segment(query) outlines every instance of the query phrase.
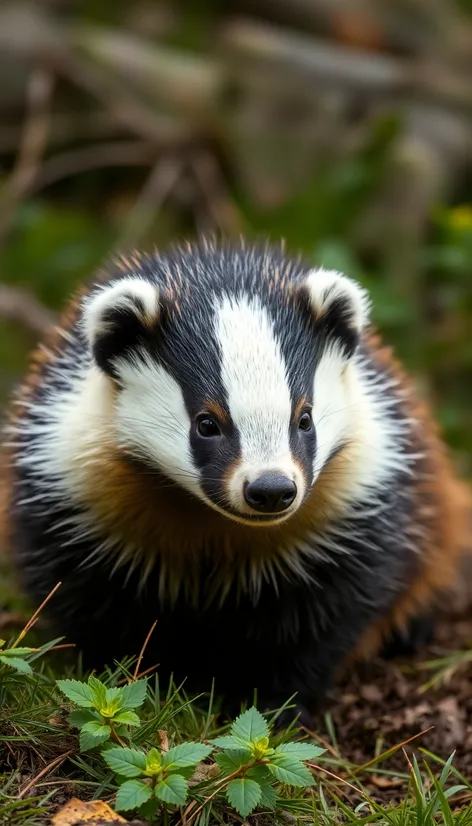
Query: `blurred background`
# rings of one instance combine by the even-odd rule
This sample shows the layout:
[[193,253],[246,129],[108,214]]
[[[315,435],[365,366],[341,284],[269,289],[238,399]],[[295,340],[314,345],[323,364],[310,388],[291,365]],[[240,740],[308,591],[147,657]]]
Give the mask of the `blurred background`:
[[191,2],[136,0],[38,0],[30,3],[2,0],[0,8],[0,411],[26,366],[29,352],[74,288],[113,253],[133,246],[150,247],[211,230],[234,236],[285,238],[289,250],[301,250],[312,262],[340,268],[366,285],[373,294],[376,324],[413,373],[423,395],[433,404],[463,474],[472,473],[472,0],[206,0]]

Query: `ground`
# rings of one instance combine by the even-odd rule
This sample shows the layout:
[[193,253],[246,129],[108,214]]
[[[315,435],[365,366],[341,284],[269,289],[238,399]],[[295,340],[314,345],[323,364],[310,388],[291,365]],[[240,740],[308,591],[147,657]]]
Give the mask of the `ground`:
[[[457,655],[461,665],[448,677],[447,670],[454,662],[457,650],[466,652],[472,641],[472,620],[465,617],[453,620],[445,618],[438,627],[434,644],[415,662],[377,662],[356,672],[337,690],[337,696],[330,709],[331,716],[339,751],[343,759],[357,766],[362,766],[376,756],[424,731],[408,748],[408,752],[424,749],[446,760],[455,750],[454,767],[468,779],[472,779],[472,669],[466,655]],[[409,771],[405,755],[400,748],[396,754],[381,764],[382,768],[391,771],[392,775],[371,774],[365,783],[372,797],[382,803],[400,801],[404,795],[404,781],[400,777]],[[441,670],[447,673],[434,685],[428,685],[433,677],[441,677]],[[443,657],[446,661],[442,669],[440,661]],[[430,669],[424,664],[432,663]]]
[[[391,824],[395,826],[443,823],[447,825],[472,823],[472,616],[440,619],[434,643],[414,661],[379,661],[357,668],[335,690],[312,735],[328,750],[319,762],[316,806],[321,805],[319,824],[330,826],[342,822]],[[92,758],[78,753],[77,738],[65,721],[67,711],[54,686],[55,678],[65,677],[64,651],[43,657],[43,669],[34,690],[23,675],[17,678],[0,670],[0,826],[37,826],[50,823],[50,816],[73,797],[88,799],[93,795],[113,804],[114,792]],[[415,755],[420,763],[425,803],[434,787],[423,762],[426,757],[432,772],[438,778],[445,760],[455,751],[450,785],[464,784],[449,802],[456,821],[438,813],[439,820],[403,817],[406,799],[413,807],[412,772]],[[161,705],[160,728],[183,740],[202,737],[204,716],[199,717],[181,696]],[[11,607],[0,612],[0,637],[11,638],[23,622],[23,608]],[[294,822],[312,823],[314,818],[301,811],[297,822],[288,809],[280,818],[249,817],[248,822],[264,826]],[[217,818],[207,823],[244,823],[241,818],[234,819],[222,808]],[[334,796],[334,809],[321,807],[322,795]],[[357,808],[368,798],[370,817]],[[209,732],[217,725],[212,716]],[[66,675],[77,677],[77,669]],[[399,815],[391,820],[389,811]]]

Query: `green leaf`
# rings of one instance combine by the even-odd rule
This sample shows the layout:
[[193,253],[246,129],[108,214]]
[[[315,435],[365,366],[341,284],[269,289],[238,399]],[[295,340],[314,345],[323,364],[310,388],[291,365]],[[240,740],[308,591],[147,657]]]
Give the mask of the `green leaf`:
[[141,781],[133,779],[125,782],[119,789],[116,798],[115,809],[124,811],[138,808],[149,800],[152,795],[152,789],[147,785]]
[[32,669],[30,665],[23,659],[19,657],[13,657],[3,658],[3,655],[0,655],[0,661],[6,665],[16,670],[21,673],[32,674]]
[[245,741],[243,741],[232,736],[221,736],[223,737],[218,737],[210,741],[213,745],[226,750],[238,750],[240,751],[247,748],[249,744]]
[[291,743],[286,743],[279,746],[275,749],[275,755],[283,754],[294,758],[298,760],[308,760],[313,759],[325,753],[325,749],[320,748],[308,743],[295,742]]
[[[122,707],[121,698],[123,689],[119,687],[110,687],[106,689],[105,700],[106,704],[111,705],[117,708]],[[119,700],[119,702],[115,701]]]
[[161,772],[162,768],[162,756],[160,752],[155,748],[151,748],[146,757],[146,764],[145,773],[150,776],[155,776]]
[[61,691],[65,694],[67,698],[76,704],[82,707],[93,707],[94,703],[94,695],[92,690],[89,685],[76,680],[57,680],[56,683]]
[[139,817],[143,819],[147,823],[156,823],[156,814],[157,810],[160,805],[159,800],[153,797],[139,807]]
[[262,795],[258,805],[265,808],[271,809],[275,809],[277,804],[277,795],[274,789],[271,785],[267,784],[261,784]]
[[245,773],[247,777],[255,780],[262,785],[265,783],[270,783],[272,779],[267,765],[257,765],[252,767]]
[[155,789],[155,795],[164,802],[176,805],[182,805],[186,800],[188,788],[187,783],[184,777],[178,774],[172,774],[165,779],[158,783]]
[[102,706],[106,704],[106,686],[102,682],[92,675],[88,679],[88,684],[92,690],[96,706]]
[[262,738],[269,738],[269,727],[261,714],[254,706],[238,717],[231,727],[231,732],[232,736],[248,744],[253,742]]
[[256,781],[245,778],[236,778],[229,783],[226,792],[229,803],[244,818],[255,809],[261,799],[262,793],[261,787]]
[[81,728],[79,740],[81,751],[85,751],[95,747],[103,743],[110,737],[111,731],[110,726],[101,724],[97,721],[90,721]]
[[143,703],[146,697],[148,684],[146,680],[138,680],[128,684],[121,689],[121,700],[122,708],[130,709],[140,707]]
[[303,763],[296,759],[285,755],[278,755],[268,765],[270,772],[280,781],[286,784],[301,787],[313,786],[315,783],[314,779],[307,767]]
[[109,734],[111,733],[111,729],[109,725],[105,725],[99,721],[93,720],[88,722],[82,727],[82,731],[86,732],[94,736],[101,736],[101,734],[106,732]]
[[169,769],[172,767],[172,770],[195,765],[206,758],[213,750],[212,746],[208,746],[203,744],[193,742],[189,742],[174,747],[162,754],[162,764]]
[[15,657],[17,656],[22,657],[34,653],[35,649],[27,647],[18,647],[16,648],[12,648],[6,649],[0,652],[2,657]]
[[136,713],[132,711],[122,711],[113,717],[113,721],[124,725],[131,726],[140,726],[141,722],[140,719]]
[[69,714],[67,718],[69,724],[78,728],[82,728],[85,724],[93,720],[97,720],[94,712],[84,709],[77,709]]
[[215,760],[218,765],[225,774],[231,774],[246,764],[252,762],[252,754],[247,750],[229,750],[222,753],[217,753],[215,756]]
[[103,754],[103,758],[111,770],[121,776],[129,778],[136,777],[142,774],[146,768],[146,756],[142,751],[131,748],[118,748],[107,749]]

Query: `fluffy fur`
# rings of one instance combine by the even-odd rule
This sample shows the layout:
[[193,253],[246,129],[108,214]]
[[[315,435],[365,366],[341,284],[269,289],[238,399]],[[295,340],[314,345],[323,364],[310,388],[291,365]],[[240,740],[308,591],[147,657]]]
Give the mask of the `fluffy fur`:
[[[71,305],[64,321],[36,357],[28,380],[20,391],[10,429],[7,524],[10,543],[27,589],[37,603],[61,580],[63,584],[50,607],[54,622],[94,665],[136,652],[155,618],[159,623],[147,652],[148,662],[159,662],[162,676],[188,677],[188,688],[208,691],[213,677],[230,705],[250,698],[255,687],[263,704],[273,706],[298,691],[299,708],[314,711],[348,657],[370,655],[390,636],[435,607],[453,581],[464,537],[465,506],[433,425],[404,374],[370,329],[370,300],[364,289],[340,273],[312,269],[276,248],[202,244],[118,261]],[[296,491],[289,505],[261,512],[247,496],[248,486],[267,476],[284,480]]]

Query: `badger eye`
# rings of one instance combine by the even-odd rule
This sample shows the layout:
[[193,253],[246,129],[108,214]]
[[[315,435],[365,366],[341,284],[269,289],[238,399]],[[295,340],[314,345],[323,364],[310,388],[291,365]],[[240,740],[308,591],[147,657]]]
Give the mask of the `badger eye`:
[[311,414],[306,411],[301,414],[299,419],[298,426],[300,430],[307,431],[311,430],[313,423]]
[[210,438],[215,437],[220,435],[221,433],[219,426],[215,419],[209,416],[204,415],[198,418],[196,425],[198,434],[205,438]]

